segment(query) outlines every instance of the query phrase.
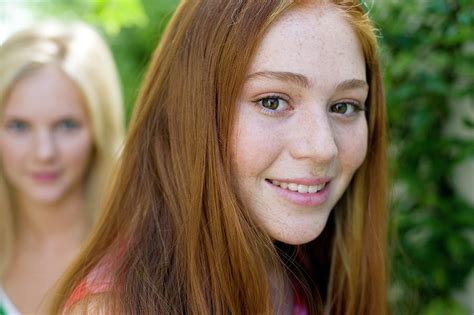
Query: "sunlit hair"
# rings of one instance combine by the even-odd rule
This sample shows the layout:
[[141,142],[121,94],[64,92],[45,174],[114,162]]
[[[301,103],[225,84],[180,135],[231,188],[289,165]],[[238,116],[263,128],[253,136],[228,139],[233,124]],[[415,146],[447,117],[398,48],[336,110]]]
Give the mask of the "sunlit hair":
[[373,26],[357,1],[326,1],[324,5],[334,6],[351,24],[359,38],[365,56],[370,93],[367,101],[369,133],[367,159],[356,173],[347,191],[335,208],[323,233],[313,242],[297,247],[273,243],[267,234],[258,227],[252,214],[239,200],[232,179],[230,142],[237,102],[250,64],[261,40],[270,25],[286,12],[309,1],[274,0],[262,1],[193,0],[182,1],[166,30],[152,60],[135,109],[119,172],[106,208],[92,239],[64,281],[61,293],[54,305],[53,313],[60,313],[71,295],[84,283],[103,282],[111,284],[107,294],[90,296],[75,305],[87,312],[97,307],[105,313],[149,314],[273,314],[279,299],[271,299],[272,286],[287,277],[300,282],[311,314],[329,313],[334,314],[386,314],[386,209],[385,120],[383,90]]
[[[98,209],[104,185],[123,140],[124,132],[124,114],[121,90],[118,76],[111,52],[100,36],[90,27],[82,23],[65,24],[57,22],[46,22],[15,33],[0,45],[0,118],[3,114],[5,104],[12,89],[19,80],[48,65],[57,65],[67,77],[73,81],[85,100],[86,111],[91,122],[93,137],[94,151],[90,167],[87,174],[86,193],[87,214],[89,223],[94,220],[95,214]],[[11,197],[11,189],[7,183],[0,166],[0,278],[6,268],[12,251],[15,224],[14,201]]]

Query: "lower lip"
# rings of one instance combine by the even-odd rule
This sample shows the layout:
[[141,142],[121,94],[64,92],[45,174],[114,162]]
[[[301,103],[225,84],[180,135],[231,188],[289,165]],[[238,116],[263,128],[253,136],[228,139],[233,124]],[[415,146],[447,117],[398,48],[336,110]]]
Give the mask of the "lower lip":
[[271,186],[281,197],[287,200],[292,203],[303,206],[318,206],[324,204],[328,198],[329,194],[329,187],[330,183],[327,181],[325,188],[315,193],[301,193],[282,188],[278,186],[274,185],[270,182],[267,181],[267,184]]
[[59,174],[55,173],[49,173],[47,174],[37,174],[33,175],[33,179],[37,182],[42,183],[51,183],[55,181],[59,176]]

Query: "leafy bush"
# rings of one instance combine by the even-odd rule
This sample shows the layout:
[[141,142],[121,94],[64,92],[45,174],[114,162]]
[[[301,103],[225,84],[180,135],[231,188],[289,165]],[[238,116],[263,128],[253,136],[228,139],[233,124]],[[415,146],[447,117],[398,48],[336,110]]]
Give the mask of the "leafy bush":
[[393,180],[392,227],[393,287],[391,296],[395,314],[463,314],[467,312],[451,298],[453,290],[463,288],[474,262],[474,249],[472,236],[474,225],[474,207],[461,197],[453,187],[453,172],[460,162],[474,157],[474,122],[465,117],[465,128],[470,128],[471,136],[467,138],[448,134],[446,130],[450,114],[460,109],[460,104],[468,102],[469,110],[473,111],[474,65],[474,3],[470,1],[451,1],[447,0],[413,1],[382,0],[374,5],[371,13],[380,27],[391,144],[389,155]]

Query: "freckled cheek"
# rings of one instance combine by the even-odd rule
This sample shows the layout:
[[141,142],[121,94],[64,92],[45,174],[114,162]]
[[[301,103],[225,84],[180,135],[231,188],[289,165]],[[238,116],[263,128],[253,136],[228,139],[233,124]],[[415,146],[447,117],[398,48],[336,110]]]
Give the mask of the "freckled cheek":
[[343,136],[339,136],[339,141],[340,159],[342,168],[346,170],[351,172],[355,172],[361,165],[364,161],[367,153],[367,126],[365,123],[358,126],[359,127],[349,130],[345,130]]
[[263,124],[251,119],[240,119],[236,126],[232,136],[233,164],[234,171],[236,171],[238,176],[243,177],[248,177],[257,176],[271,166],[272,162],[277,158],[280,145],[278,134],[271,129],[266,128]]

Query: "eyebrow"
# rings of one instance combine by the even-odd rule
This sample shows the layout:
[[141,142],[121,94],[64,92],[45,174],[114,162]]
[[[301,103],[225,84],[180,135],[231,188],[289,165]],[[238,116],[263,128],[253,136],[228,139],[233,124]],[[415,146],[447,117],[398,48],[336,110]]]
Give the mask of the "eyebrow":
[[270,79],[276,79],[282,81],[286,81],[291,82],[303,87],[307,88],[311,86],[311,83],[309,79],[305,76],[300,74],[289,72],[262,71],[260,72],[253,73],[248,76],[247,75],[247,80],[253,79],[255,78],[262,77]]
[[349,79],[351,80],[346,80],[339,83],[336,87],[336,91],[341,91],[359,89],[363,89],[367,90],[369,89],[369,85],[368,84],[365,80],[355,79]]
[[[249,80],[260,77],[271,79],[276,79],[281,81],[285,81],[294,83],[302,87],[307,88],[311,87],[312,85],[311,81],[305,76],[301,74],[290,72],[261,71],[253,73],[247,76],[247,80]],[[357,89],[369,89],[368,83],[364,80],[356,79],[350,79],[341,82],[337,84],[335,90],[337,91],[341,91]]]

